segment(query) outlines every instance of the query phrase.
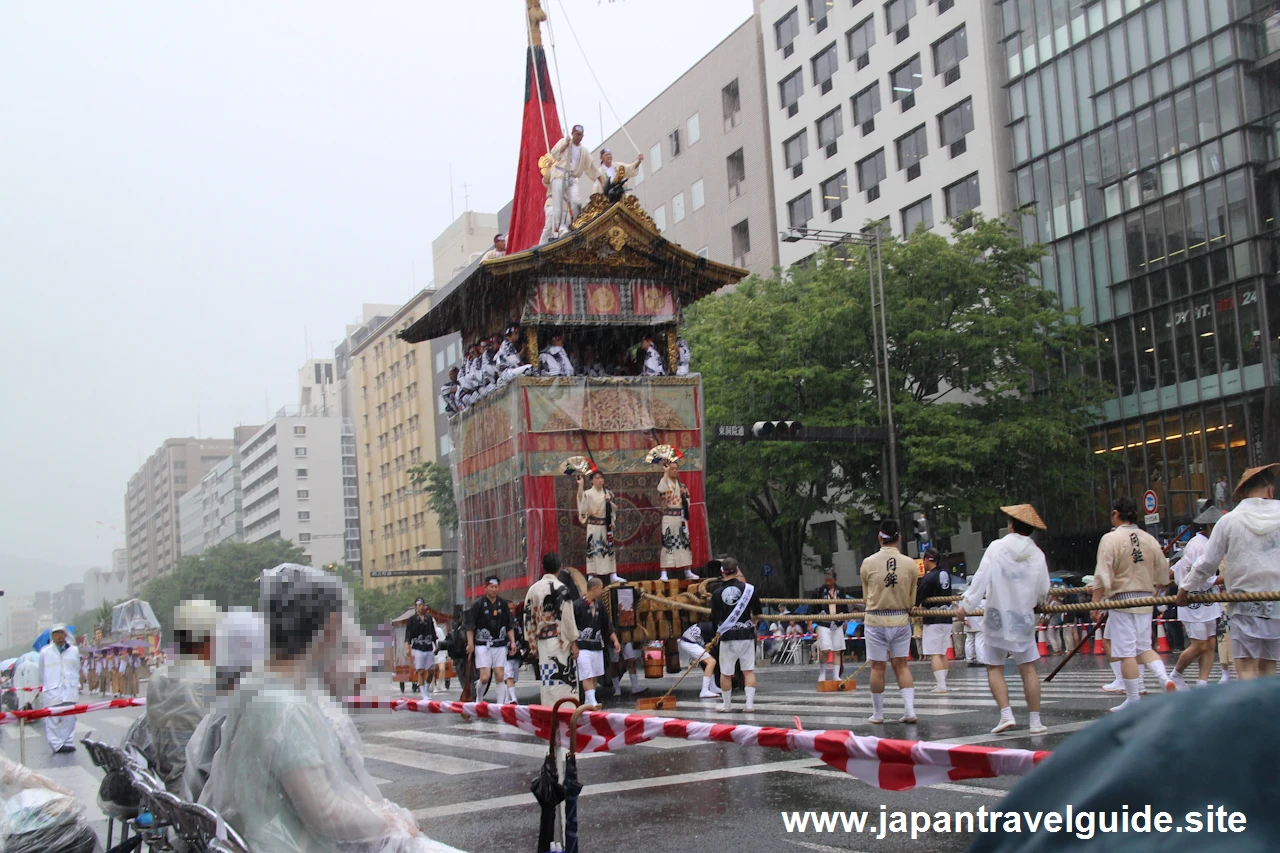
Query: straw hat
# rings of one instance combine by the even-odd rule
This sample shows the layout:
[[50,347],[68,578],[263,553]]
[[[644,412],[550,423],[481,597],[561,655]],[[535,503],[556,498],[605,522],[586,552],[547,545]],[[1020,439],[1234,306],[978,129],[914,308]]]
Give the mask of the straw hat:
[[1209,506],[1193,519],[1193,523],[1199,525],[1210,525],[1218,523],[1226,514],[1220,509],[1213,506]]
[[1047,526],[1031,504],[1022,504],[1018,505],[1008,506],[1001,507],[1001,511],[1010,517],[1021,522],[1041,530],[1047,530]]
[[1238,501],[1244,499],[1242,492],[1243,488],[1252,478],[1269,469],[1280,469],[1280,463],[1272,463],[1264,465],[1246,470],[1234,490],[1232,496],[1232,501]]

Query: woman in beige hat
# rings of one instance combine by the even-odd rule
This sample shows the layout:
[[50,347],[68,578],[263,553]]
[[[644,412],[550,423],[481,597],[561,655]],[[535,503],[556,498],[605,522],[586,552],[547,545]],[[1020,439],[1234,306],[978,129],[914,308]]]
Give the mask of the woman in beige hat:
[[[1275,483],[1280,462],[1246,470],[1232,496],[1237,506],[1217,523],[1206,548],[1179,585],[1178,606],[1188,606],[1190,590],[1199,589],[1222,565],[1222,577],[1227,590],[1234,592],[1262,592],[1280,589],[1280,516],[1280,502],[1275,500]],[[1232,653],[1239,678],[1245,681],[1261,675],[1274,675],[1280,655],[1280,602],[1234,602],[1230,607]]]
[[1045,557],[1031,537],[1036,529],[1045,530],[1046,526],[1031,504],[1001,507],[1009,518],[1008,533],[988,547],[960,605],[961,614],[984,607],[983,630],[977,651],[979,661],[986,665],[990,690],[1000,710],[1000,720],[991,732],[1000,733],[1016,727],[1003,670],[1006,659],[1012,657],[1018,667],[1029,712],[1029,733],[1040,734],[1047,731],[1040,718],[1040,685],[1036,665],[1039,655],[1036,639],[1037,619],[1034,608],[1047,598],[1050,582]]

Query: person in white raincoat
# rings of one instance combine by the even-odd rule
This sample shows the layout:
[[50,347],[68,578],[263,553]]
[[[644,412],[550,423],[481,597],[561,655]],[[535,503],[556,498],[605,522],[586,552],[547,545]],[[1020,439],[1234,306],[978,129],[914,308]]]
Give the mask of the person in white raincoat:
[[[1190,591],[1198,589],[1215,574],[1223,561],[1222,579],[1228,592],[1260,592],[1280,589],[1280,501],[1275,501],[1275,480],[1280,462],[1246,470],[1232,497],[1238,503],[1214,528],[1207,547],[1179,584],[1178,606],[1188,606]],[[1276,673],[1276,663],[1280,658],[1280,601],[1230,603],[1231,646],[1239,679],[1245,680]]]
[[[72,641],[64,624],[52,626],[50,642],[40,650],[41,683],[43,707],[49,709],[59,706],[76,704],[79,697],[79,651]],[[75,751],[74,740],[76,716],[46,717],[45,724],[46,740],[54,753]]]
[[178,654],[175,660],[151,677],[146,694],[146,722],[155,751],[155,770],[171,794],[180,795],[184,793],[183,779],[188,744],[213,700],[213,670],[209,663],[213,655],[213,634],[220,616],[216,603],[202,599],[181,601],[174,609],[173,628]]
[[331,699],[335,691],[355,689],[363,675],[354,673],[372,659],[355,620],[350,592],[336,577],[308,566],[285,564],[262,573],[260,607],[267,623],[268,658],[263,668],[244,676],[234,693],[222,731],[222,740],[200,802],[214,809],[256,850],[278,853],[458,853],[455,849],[425,837],[409,812],[382,798],[364,770],[358,737],[347,713]]
[[988,547],[976,573],[970,582],[960,606],[961,612],[977,610],[985,597],[983,631],[978,641],[977,656],[987,668],[990,689],[1000,709],[1000,721],[991,731],[999,733],[1016,727],[1002,668],[1007,657],[1012,656],[1018,666],[1029,712],[1029,733],[1038,734],[1047,731],[1040,718],[1040,685],[1035,663],[1039,658],[1035,633],[1037,621],[1034,609],[1046,599],[1050,586],[1047,565],[1043,554],[1031,538],[1034,529],[1047,529],[1031,504],[1001,507],[1010,519],[1008,533]]

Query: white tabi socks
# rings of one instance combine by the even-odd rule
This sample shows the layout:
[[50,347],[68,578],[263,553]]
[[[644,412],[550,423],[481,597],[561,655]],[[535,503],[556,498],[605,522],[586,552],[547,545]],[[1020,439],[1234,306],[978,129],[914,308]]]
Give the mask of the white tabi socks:
[[585,705],[597,705],[596,692],[594,688],[589,690],[585,690]]
[[873,713],[868,719],[869,722],[875,724],[882,724],[884,720],[883,711],[884,700],[883,693],[871,693],[873,709]]
[[1124,692],[1124,687],[1121,672],[1121,661],[1111,661],[1110,667],[1114,675],[1113,681],[1105,685],[1101,689],[1105,692]]
[[900,688],[904,703],[904,713],[898,722],[907,723],[915,723],[918,719],[914,707],[915,687]]
[[711,677],[704,676],[702,680],[702,689],[700,694],[700,698],[717,698],[721,695],[714,685],[714,679]]
[[754,711],[754,700],[756,691],[756,687],[745,687],[746,700],[745,709],[747,711]]
[[1112,712],[1117,712],[1132,705],[1136,705],[1140,700],[1140,694],[1142,686],[1142,679],[1123,679],[1123,683],[1125,688],[1126,697],[1125,701],[1111,709]]
[[996,726],[990,731],[993,733],[1000,733],[1015,728],[1016,724],[1011,707],[1005,707],[1000,709],[1000,719]]

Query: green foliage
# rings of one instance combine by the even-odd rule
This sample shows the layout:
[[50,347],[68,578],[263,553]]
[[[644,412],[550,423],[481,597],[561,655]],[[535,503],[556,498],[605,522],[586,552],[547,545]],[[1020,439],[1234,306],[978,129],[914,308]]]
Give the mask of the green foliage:
[[[950,239],[921,230],[904,240],[886,236],[882,249],[891,382],[903,511],[926,509],[945,518],[985,518],[1002,503],[1034,501],[1061,525],[1063,512],[1088,493],[1095,464],[1084,435],[1106,393],[1081,367],[1095,347],[1093,331],[1059,308],[1056,295],[1040,287],[1032,270],[1043,249],[1025,246],[1006,222],[976,218],[972,227]],[[855,249],[842,258],[826,251],[818,262],[771,279],[750,279],[730,294],[701,301],[686,313],[686,333],[704,380],[708,423],[792,419],[810,426],[884,426],[877,398],[877,351],[870,309],[872,280],[864,251]],[[810,519],[821,512],[846,520],[846,539],[859,541],[872,516],[887,514],[884,453],[878,445],[712,442],[708,462],[708,499],[715,542],[748,549],[764,534],[773,543],[785,588],[797,588]]]
[[452,477],[450,467],[428,461],[408,469],[410,482],[428,495],[428,506],[437,517],[441,526],[448,530],[456,528],[458,521],[458,512],[454,496]]
[[214,601],[222,608],[237,606],[256,607],[259,597],[258,579],[263,571],[284,563],[302,563],[304,558],[303,549],[281,539],[270,539],[252,543],[222,543],[199,554],[180,558],[172,572],[148,583],[138,596],[151,604],[165,639],[171,638],[173,612],[176,605],[185,599],[204,598]]
[[446,613],[451,612],[447,583],[442,578],[435,578],[422,582],[409,581],[386,588],[365,588],[360,575],[345,567],[336,567],[336,572],[351,587],[357,608],[359,625],[367,631],[372,631],[380,625],[387,624],[412,608],[417,597],[423,597],[430,607]]

